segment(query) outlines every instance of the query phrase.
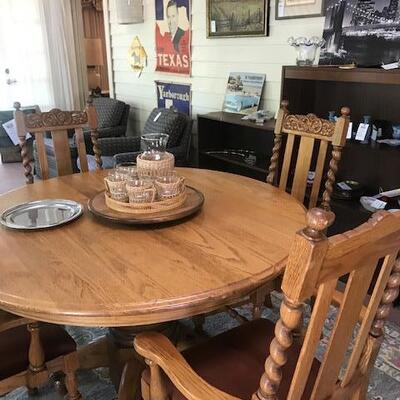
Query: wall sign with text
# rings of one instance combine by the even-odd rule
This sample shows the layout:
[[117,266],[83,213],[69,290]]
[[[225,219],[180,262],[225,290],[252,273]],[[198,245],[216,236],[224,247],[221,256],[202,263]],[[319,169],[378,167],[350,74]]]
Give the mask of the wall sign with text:
[[158,108],[168,108],[172,107],[177,109],[181,112],[190,115],[191,113],[191,84],[180,84],[168,82],[155,81],[156,85],[157,95],[157,104]]
[[191,19],[190,0],[155,0],[156,16],[156,71],[190,75],[191,67]]

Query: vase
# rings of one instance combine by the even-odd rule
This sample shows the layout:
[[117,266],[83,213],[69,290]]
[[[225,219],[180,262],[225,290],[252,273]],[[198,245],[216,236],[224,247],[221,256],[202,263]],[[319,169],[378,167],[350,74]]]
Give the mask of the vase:
[[321,47],[325,44],[325,39],[317,37],[312,37],[308,39],[304,37],[300,37],[296,38],[290,37],[288,40],[289,45],[294,46],[297,52],[297,56],[296,61],[298,66],[309,66],[313,65],[316,57],[317,49]]

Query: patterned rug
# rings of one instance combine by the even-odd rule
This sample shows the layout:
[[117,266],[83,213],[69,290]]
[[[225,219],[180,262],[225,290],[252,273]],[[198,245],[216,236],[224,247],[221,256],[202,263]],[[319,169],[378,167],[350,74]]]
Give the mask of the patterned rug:
[[[400,400],[400,327],[387,322],[385,329],[385,340],[382,346],[371,377],[368,395],[368,400]],[[113,400],[117,398],[115,390],[108,377],[108,369],[100,369],[93,371],[79,371],[78,376],[79,388],[85,400]],[[237,325],[236,321],[232,320],[227,314],[222,313],[207,317],[204,329],[207,335],[211,336],[220,333]],[[108,330],[99,328],[87,328],[67,327],[69,332],[80,346],[91,342],[106,334]],[[39,400],[57,400],[62,398],[53,390],[52,385],[46,385],[34,399]],[[278,318],[279,296],[273,298],[274,310],[265,309],[262,316],[275,322]],[[179,326],[182,337],[188,338],[193,335],[193,325],[191,320],[181,320]],[[20,388],[5,396],[4,400],[24,400],[29,399],[25,388]],[[324,336],[328,338],[333,326],[335,317],[335,311],[332,307],[324,328]],[[320,359],[328,340],[324,338],[321,342],[316,356]],[[237,310],[244,316],[250,317],[250,308],[245,306]],[[305,319],[307,323],[307,312]]]

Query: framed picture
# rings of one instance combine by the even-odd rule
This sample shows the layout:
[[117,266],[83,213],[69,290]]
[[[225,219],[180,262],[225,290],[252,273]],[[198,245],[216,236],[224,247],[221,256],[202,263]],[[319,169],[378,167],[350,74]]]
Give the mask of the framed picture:
[[321,49],[319,65],[339,65],[355,63],[360,67],[375,67],[384,64],[396,63],[400,58],[400,18],[398,0],[387,1],[383,0],[377,0],[365,3],[361,2],[356,6],[351,2],[344,0],[325,0],[325,22],[323,36],[325,40],[325,46]]
[[222,37],[268,36],[269,4],[269,0],[207,0],[207,38]]
[[310,17],[314,17],[323,16],[325,12],[324,0],[276,0],[275,20],[284,19],[303,18]]

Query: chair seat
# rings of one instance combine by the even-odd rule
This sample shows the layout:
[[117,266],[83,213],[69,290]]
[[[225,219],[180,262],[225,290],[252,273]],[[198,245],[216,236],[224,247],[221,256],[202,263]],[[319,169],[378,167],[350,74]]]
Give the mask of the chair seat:
[[[24,325],[19,327],[7,330],[0,333],[0,380],[4,379],[24,371],[28,368],[29,364],[28,357],[28,353],[30,341],[30,334]],[[40,324],[40,335],[45,354],[45,360],[48,361],[75,351],[76,349],[76,343],[61,326],[49,324]]]
[[[245,400],[250,400],[253,393],[257,391],[260,379],[264,369],[264,365],[269,346],[274,336],[275,324],[265,319],[258,319],[218,335],[197,346],[190,348],[182,353],[185,358],[198,375],[215,387],[229,394]],[[288,361],[282,370],[284,378],[280,386],[278,398],[284,400],[287,396],[301,347],[295,344],[287,351]],[[312,389],[320,364],[315,358],[313,363],[308,382],[302,398],[308,400],[311,396]],[[169,395],[172,400],[187,400],[169,381],[168,386]],[[142,378],[148,385],[150,380],[150,374],[147,368],[143,374]]]

